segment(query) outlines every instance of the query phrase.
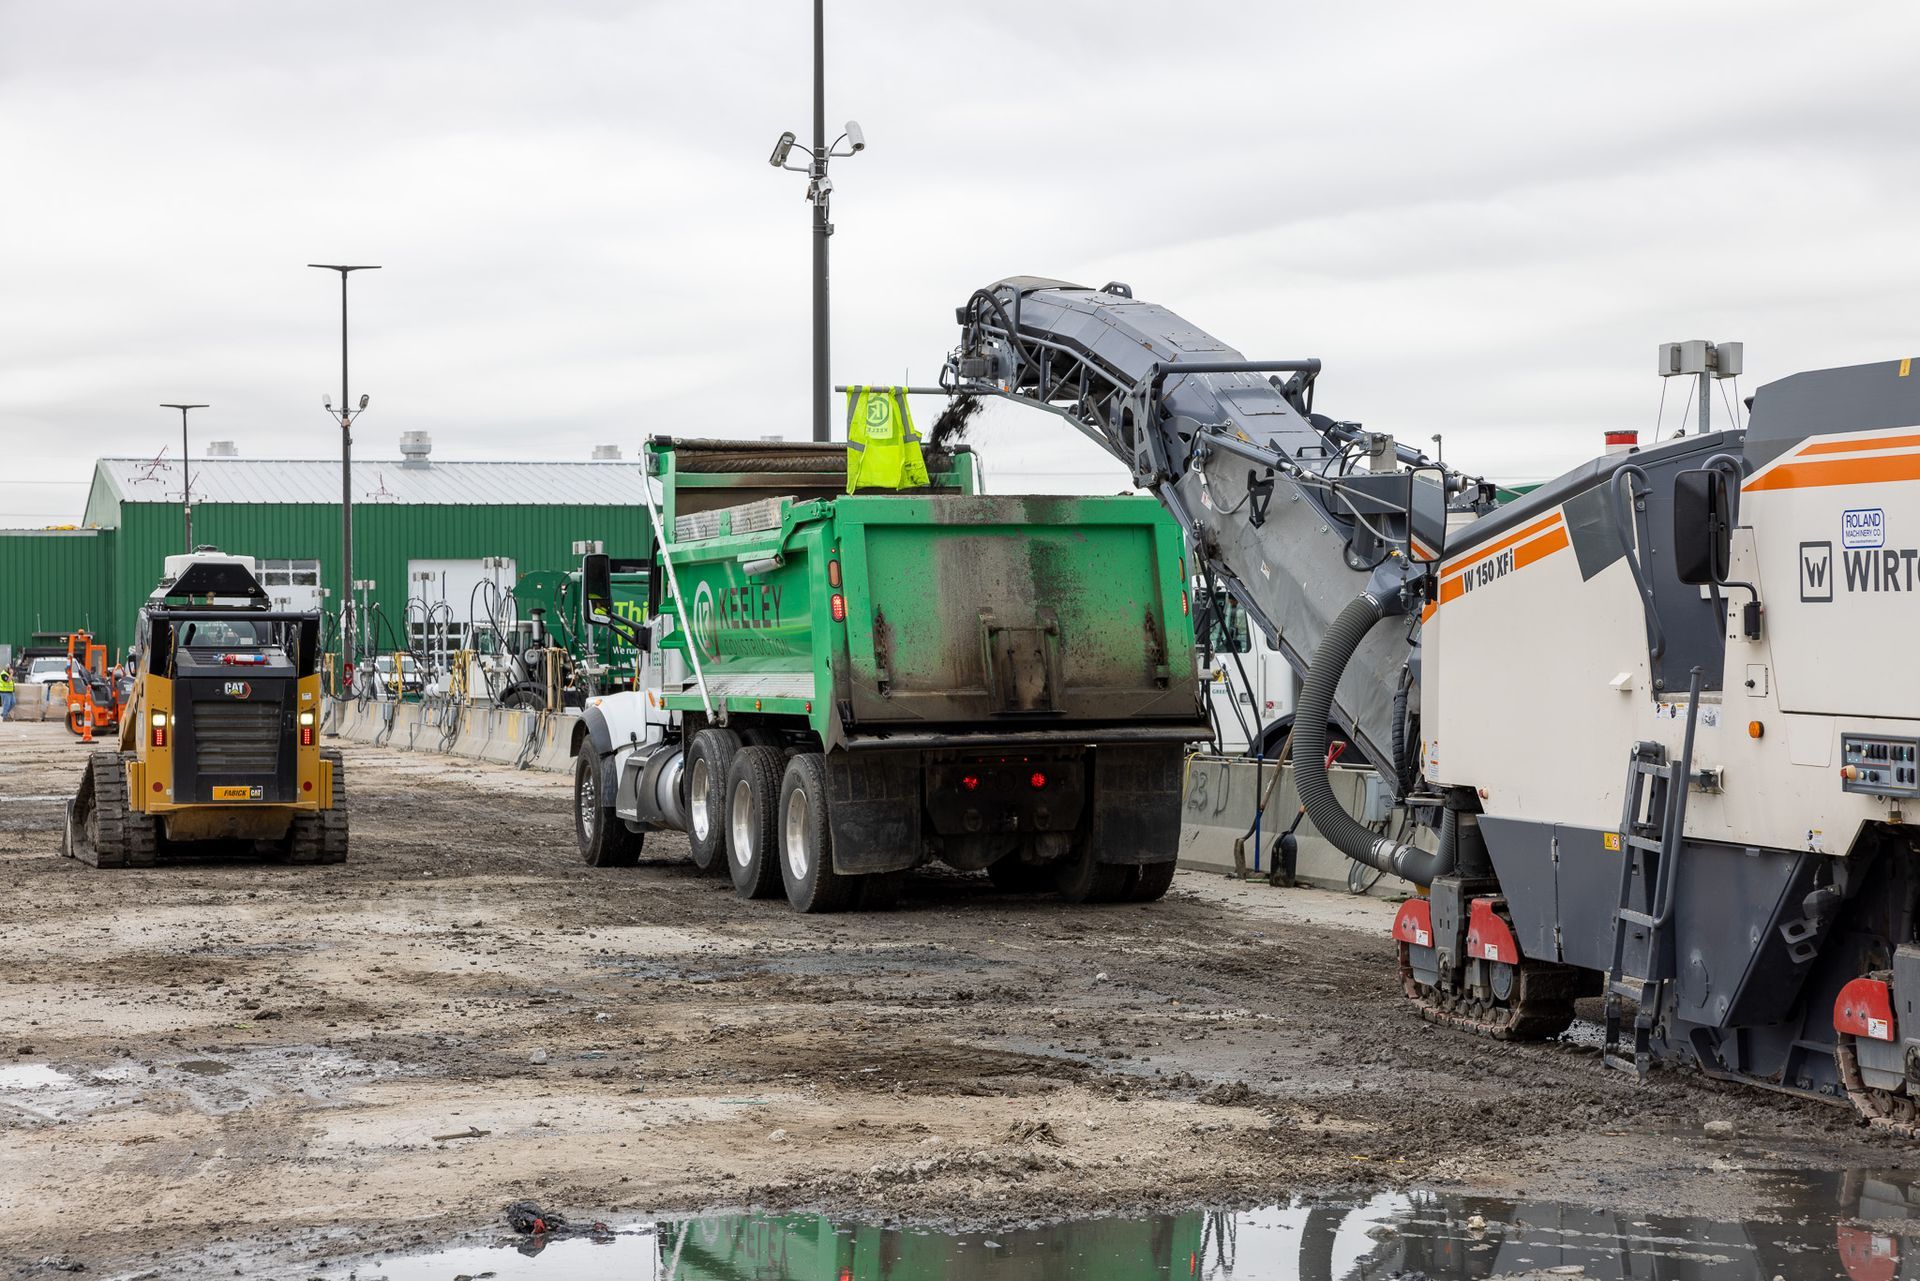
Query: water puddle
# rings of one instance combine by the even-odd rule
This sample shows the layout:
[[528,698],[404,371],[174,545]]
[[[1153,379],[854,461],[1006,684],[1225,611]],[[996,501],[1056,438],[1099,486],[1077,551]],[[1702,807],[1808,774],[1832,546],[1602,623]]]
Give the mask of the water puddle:
[[1385,1194],[1363,1202],[1300,1201],[1267,1209],[1076,1221],[1034,1228],[951,1232],[806,1215],[737,1214],[623,1225],[603,1236],[469,1245],[356,1265],[361,1281],[452,1281],[459,1277],[535,1278],[539,1281],[951,1281],[1120,1281],[1161,1278],[1254,1281],[1370,1281],[1564,1277],[1677,1281],[1731,1278],[1890,1281],[1920,1263],[1920,1199],[1906,1175],[1851,1171],[1835,1174],[1782,1174],[1770,1182],[1780,1198],[1778,1213],[1747,1223],[1446,1194]]

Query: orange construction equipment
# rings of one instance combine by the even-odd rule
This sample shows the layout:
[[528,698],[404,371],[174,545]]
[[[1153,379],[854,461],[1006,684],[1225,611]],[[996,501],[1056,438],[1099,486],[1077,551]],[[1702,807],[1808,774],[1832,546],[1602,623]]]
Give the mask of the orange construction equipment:
[[97,643],[89,633],[81,630],[68,636],[68,705],[66,721],[69,729],[87,743],[94,742],[94,730],[116,730],[120,721],[120,701],[118,683],[108,674],[108,647]]

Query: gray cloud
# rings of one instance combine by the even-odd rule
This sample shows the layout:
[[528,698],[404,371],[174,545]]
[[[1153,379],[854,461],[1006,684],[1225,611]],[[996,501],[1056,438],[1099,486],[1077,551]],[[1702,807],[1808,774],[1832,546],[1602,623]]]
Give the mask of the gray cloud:
[[[975,286],[1016,271],[1131,284],[1250,353],[1327,359],[1322,407],[1417,440],[1444,432],[1449,459],[1502,478],[1541,478],[1585,458],[1608,426],[1654,427],[1654,344],[1689,336],[1745,339],[1754,382],[1802,368],[1907,354],[1919,268],[1909,230],[1920,173],[1911,60],[1920,18],[1909,5],[1215,5],[1178,11],[1129,1],[943,6],[830,0],[829,119],[861,118],[873,146],[835,168],[835,375],[842,380],[931,379],[953,335],[952,310]],[[361,448],[390,456],[399,431],[428,429],[446,457],[584,457],[593,444],[665,432],[755,435],[807,431],[808,240],[800,178],[765,167],[774,134],[807,125],[809,19],[804,0],[679,4],[25,2],[0,4],[0,165],[10,186],[0,235],[0,524],[76,518],[96,453],[154,453],[176,440],[161,400],[208,399],[196,439],[233,438],[249,457],[334,453],[319,393],[337,387],[337,286],[308,260],[382,262],[354,283],[354,390],[373,393]],[[1107,490],[1123,472],[1055,420],[1005,407],[985,417],[978,438],[999,487]]]

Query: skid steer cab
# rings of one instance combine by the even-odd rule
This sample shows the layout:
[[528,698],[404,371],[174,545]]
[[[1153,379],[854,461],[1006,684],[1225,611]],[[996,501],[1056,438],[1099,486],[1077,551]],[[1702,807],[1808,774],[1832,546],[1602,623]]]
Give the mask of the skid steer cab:
[[95,867],[149,866],[168,853],[262,854],[300,863],[344,862],[348,835],[344,768],[338,752],[319,748],[319,614],[272,611],[247,559],[202,553],[164,582],[142,608],[131,662],[132,691],[121,719],[118,750],[93,752],[68,808],[63,852]]

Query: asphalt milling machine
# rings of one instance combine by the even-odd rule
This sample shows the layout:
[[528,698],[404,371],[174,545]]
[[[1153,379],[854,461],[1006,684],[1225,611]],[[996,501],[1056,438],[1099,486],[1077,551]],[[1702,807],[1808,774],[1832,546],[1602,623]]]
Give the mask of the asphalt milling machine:
[[96,867],[149,867],[167,853],[244,851],[274,855],[296,863],[338,863],[348,855],[348,818],[344,767],[339,752],[319,747],[319,614],[271,610],[247,559],[202,550],[167,560],[167,575],[140,611],[132,656],[133,688],[120,721],[118,749],[93,752],[66,812],[63,853]]
[[[1920,673],[1902,656],[1920,599],[1920,372],[1907,360],[1801,373],[1760,388],[1745,429],[1687,436],[1591,462],[1496,510],[1488,487],[1400,443],[1318,409],[1318,360],[1255,361],[1117,282],[1095,289],[1022,276],[977,291],[957,313],[963,334],[941,377],[953,396],[1001,396],[1059,414],[1122,461],[1179,522],[1201,578],[1225,587],[1304,677],[1290,747],[1301,798],[1318,830],[1351,858],[1421,885],[1392,925],[1404,991],[1429,1021],[1500,1039],[1541,1039],[1567,1029],[1578,997],[1605,997],[1605,1062],[1644,1075],[1656,1064],[1694,1064],[1711,1076],[1854,1105],[1873,1125],[1920,1137],[1920,865],[1905,806],[1920,808]],[[1382,838],[1336,803],[1324,764],[1333,734],[1346,736],[1398,789],[1431,838],[1425,845]]]

